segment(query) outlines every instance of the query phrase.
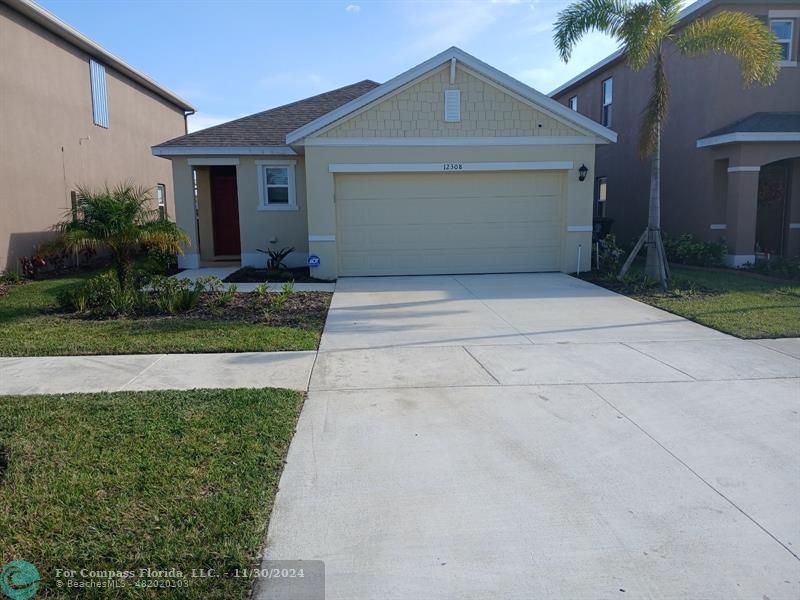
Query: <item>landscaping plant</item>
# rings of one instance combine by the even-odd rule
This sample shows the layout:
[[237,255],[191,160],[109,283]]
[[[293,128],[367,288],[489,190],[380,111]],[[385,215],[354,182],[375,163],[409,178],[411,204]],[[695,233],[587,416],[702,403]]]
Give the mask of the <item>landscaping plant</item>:
[[175,223],[162,219],[147,190],[130,184],[122,184],[112,188],[106,187],[100,190],[79,188],[75,208],[68,212],[68,218],[54,226],[60,235],[45,247],[54,251],[80,252],[87,249],[96,250],[101,249],[109,252],[120,287],[127,289],[133,287],[133,269],[137,255],[143,251],[156,249],[162,253],[181,254],[184,246],[189,244],[189,238]]
[[667,258],[672,262],[689,265],[712,267],[720,267],[724,265],[724,258],[727,251],[726,244],[719,242],[706,242],[697,239],[690,234],[685,234],[677,238],[664,237],[664,245]]
[[596,30],[614,37],[620,44],[628,65],[634,72],[650,66],[653,79],[651,95],[643,113],[640,133],[639,150],[642,157],[650,157],[651,169],[648,224],[620,271],[619,276],[623,278],[643,246],[647,246],[647,273],[665,288],[669,285],[669,269],[661,235],[660,212],[660,183],[661,135],[668,111],[669,86],[665,69],[665,58],[672,47],[682,55],[690,57],[708,53],[730,54],[738,61],[745,85],[755,82],[768,86],[777,80],[781,55],[780,47],[770,29],[756,16],[734,11],[721,11],[708,18],[695,20],[684,28],[678,29],[682,0],[578,0],[559,13],[555,26],[554,39],[562,60],[568,61],[577,42],[589,31]]

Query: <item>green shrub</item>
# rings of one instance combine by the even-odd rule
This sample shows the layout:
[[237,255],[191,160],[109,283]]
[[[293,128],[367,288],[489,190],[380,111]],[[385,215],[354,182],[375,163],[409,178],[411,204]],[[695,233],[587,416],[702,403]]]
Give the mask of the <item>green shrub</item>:
[[753,264],[746,265],[741,268],[754,272],[769,276],[787,279],[800,279],[800,258],[795,258],[773,257],[768,260],[760,260]]
[[599,271],[608,274],[616,274],[620,269],[624,261],[625,255],[625,250],[618,245],[615,234],[607,234],[598,244]]
[[11,270],[0,273],[0,283],[7,284],[14,284],[22,282],[23,278],[22,274],[20,272]]
[[216,292],[213,297],[212,302],[212,306],[215,308],[220,308],[229,305],[234,298],[238,290],[237,285],[232,283],[225,290]]
[[676,238],[664,236],[664,246],[669,261],[681,264],[710,267],[723,266],[727,249],[725,244],[720,242],[705,242],[697,239],[689,233]]
[[271,294],[270,301],[270,309],[277,312],[282,311],[290,298],[294,293],[294,282],[287,282],[282,285],[280,292]]
[[176,314],[190,310],[196,307],[199,302],[201,295],[208,288],[202,277],[193,282],[187,278],[180,279],[172,277],[160,276],[152,279],[150,286],[152,300],[161,312]]
[[81,313],[89,313],[101,316],[115,316],[131,314],[144,307],[146,300],[143,293],[136,289],[123,289],[114,273],[110,271],[92,277],[81,285],[58,294],[57,303],[63,310]]

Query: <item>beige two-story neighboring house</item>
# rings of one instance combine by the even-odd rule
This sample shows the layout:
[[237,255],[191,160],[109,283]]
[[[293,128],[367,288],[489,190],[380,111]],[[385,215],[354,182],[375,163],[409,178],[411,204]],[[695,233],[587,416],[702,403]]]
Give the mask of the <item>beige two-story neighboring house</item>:
[[29,0],[0,0],[0,183],[0,271],[18,268],[18,258],[34,254],[38,245],[71,208],[76,187],[97,187],[130,181],[152,189],[153,198],[170,216],[174,214],[174,194],[170,164],[151,155],[150,147],[161,140],[186,133],[186,116],[195,110],[192,106]]
[[[666,49],[666,69],[670,84],[670,105],[662,139],[661,185],[662,197],[662,228],[671,237],[689,233],[703,240],[726,242],[731,267],[753,262],[760,255],[800,257],[800,0],[697,0],[683,9],[679,29],[697,19],[710,17],[721,11],[738,11],[752,14],[769,26],[781,47],[782,59],[779,77],[773,86],[744,85],[735,59],[714,53],[692,58],[682,57],[671,43]],[[595,218],[611,220],[611,232],[624,242],[635,239],[647,225],[650,163],[637,155],[640,121],[652,88],[652,67],[632,72],[619,50],[552,92],[551,97],[578,112],[607,125],[619,134],[618,144],[598,147],[595,180]]]

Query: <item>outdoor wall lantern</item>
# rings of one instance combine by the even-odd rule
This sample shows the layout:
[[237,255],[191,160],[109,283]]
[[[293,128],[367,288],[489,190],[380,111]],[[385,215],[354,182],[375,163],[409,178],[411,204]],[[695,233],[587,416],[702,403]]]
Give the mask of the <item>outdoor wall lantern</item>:
[[579,175],[579,181],[585,181],[586,177],[587,177],[588,169],[585,164],[582,164],[580,168],[578,169]]

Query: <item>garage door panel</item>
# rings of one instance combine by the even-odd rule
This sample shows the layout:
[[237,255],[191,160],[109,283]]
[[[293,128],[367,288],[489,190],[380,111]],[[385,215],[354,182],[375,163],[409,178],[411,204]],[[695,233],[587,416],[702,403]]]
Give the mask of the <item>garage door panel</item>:
[[465,250],[456,254],[440,254],[409,250],[390,253],[354,253],[342,252],[340,256],[340,268],[343,275],[402,275],[456,273],[558,271],[559,253],[557,248],[550,247],[536,250],[479,249]]
[[336,174],[337,245],[340,275],[371,275],[551,271],[559,270],[563,225],[563,175],[556,172],[481,172],[452,174],[430,173],[376,174]]
[[350,226],[395,225],[411,225],[419,222],[423,219],[429,223],[474,222],[489,223],[505,223],[519,221],[555,221],[560,219],[560,196],[529,196],[527,197],[496,197],[445,199],[426,198],[346,199],[337,201],[337,209],[340,221]]
[[462,189],[463,196],[481,197],[499,195],[515,196],[546,195],[561,195],[561,175],[556,172],[462,172],[451,173],[375,174],[337,175],[337,197],[341,196],[350,199],[363,199],[377,196],[383,198],[452,197],[454,188]]
[[380,226],[349,228],[343,231],[340,247],[343,251],[356,252],[365,248],[376,250],[388,250],[402,248],[410,244],[424,250],[442,250],[453,248],[461,251],[471,248],[521,248],[551,246],[558,246],[560,241],[558,232],[554,224],[549,222],[516,222],[518,223],[484,224],[477,232],[475,224],[447,224],[440,226],[425,224],[408,225],[400,229],[394,226]]

